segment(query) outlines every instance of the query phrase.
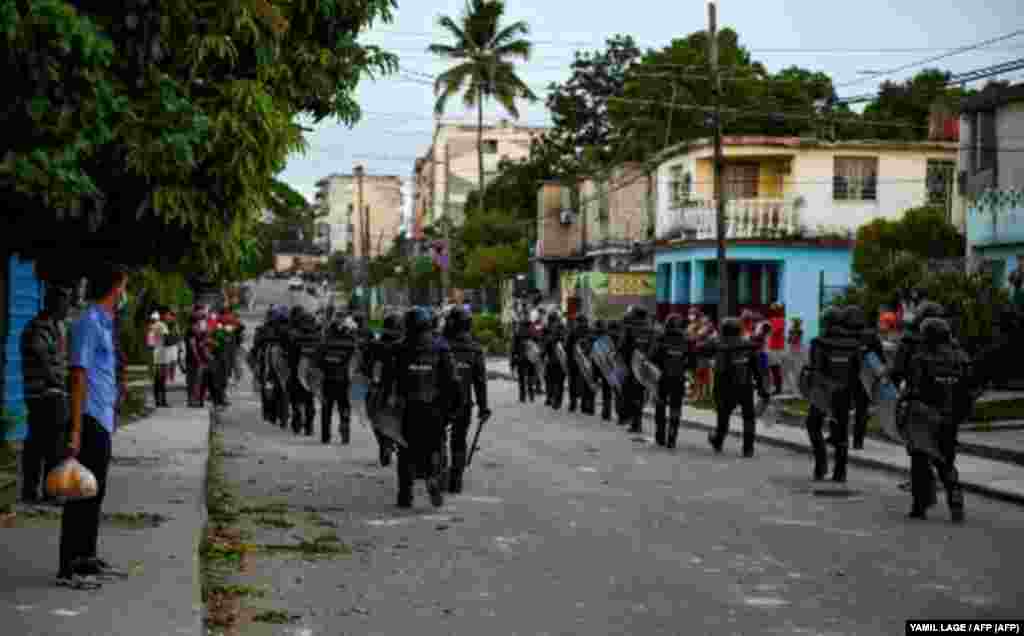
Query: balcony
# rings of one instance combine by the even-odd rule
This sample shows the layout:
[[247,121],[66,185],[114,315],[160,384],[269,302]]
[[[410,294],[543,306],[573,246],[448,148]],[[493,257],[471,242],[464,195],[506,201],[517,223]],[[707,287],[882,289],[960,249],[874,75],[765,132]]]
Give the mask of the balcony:
[[1024,191],[989,191],[980,196],[967,210],[967,238],[969,244],[982,246],[989,245],[1002,245],[1018,243],[1024,243]]
[[[798,207],[793,200],[781,199],[738,199],[726,201],[726,238],[731,239],[780,238],[797,234],[802,227]],[[663,211],[659,223],[658,239],[685,239],[708,240],[717,238],[716,200],[691,200],[677,208]]]

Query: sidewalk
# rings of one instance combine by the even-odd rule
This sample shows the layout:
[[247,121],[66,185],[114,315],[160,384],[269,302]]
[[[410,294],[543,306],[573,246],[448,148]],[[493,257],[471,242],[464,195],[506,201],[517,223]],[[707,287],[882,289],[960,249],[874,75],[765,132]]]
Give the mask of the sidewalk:
[[210,414],[207,410],[184,408],[183,397],[173,398],[179,406],[160,410],[151,416],[119,430],[114,436],[112,460],[100,536],[100,555],[132,574],[127,580],[108,582],[99,591],[75,591],[55,586],[59,531],[58,508],[38,507],[45,514],[33,517],[30,510],[20,506],[12,527],[0,529],[0,562],[4,563],[5,576],[0,579],[0,623],[2,632],[22,636],[81,636],[189,634],[203,634],[198,549],[206,517],[205,482]]
[[[1012,463],[976,456],[961,452],[957,460],[957,467],[964,490],[997,499],[1024,504],[1024,466]],[[868,467],[892,472],[909,477],[909,459],[902,445],[868,438],[863,450],[855,451],[851,449],[849,459],[851,465]],[[757,442],[786,448],[810,454],[810,447],[804,429],[789,426],[758,421]],[[684,425],[697,429],[709,431],[714,430],[716,414],[712,411],[698,409],[684,405],[682,415]],[[488,358],[487,363],[490,374],[510,380],[514,379],[506,358]],[[739,438],[743,420],[735,415],[731,422],[730,435]],[[980,435],[988,438],[992,433],[966,434],[965,443],[978,443],[974,438]],[[647,418],[653,418],[653,409],[649,405],[646,410]],[[1023,447],[1024,439],[1018,438]]]

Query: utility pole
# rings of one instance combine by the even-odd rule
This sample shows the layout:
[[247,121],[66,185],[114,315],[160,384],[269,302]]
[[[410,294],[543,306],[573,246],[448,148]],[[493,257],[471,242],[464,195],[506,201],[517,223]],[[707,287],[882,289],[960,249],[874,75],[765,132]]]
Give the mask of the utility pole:
[[360,227],[359,238],[360,281],[362,289],[364,304],[369,292],[369,277],[367,243],[365,239],[366,223],[364,204],[364,169],[362,165],[355,165],[354,172],[356,179],[357,193],[356,212],[359,216],[359,223]]
[[720,321],[729,316],[729,276],[725,240],[726,226],[725,215],[726,205],[723,178],[722,136],[720,99],[721,101],[721,83],[718,62],[717,23],[717,12],[714,0],[709,0],[708,5],[709,29],[709,57],[713,82],[712,89],[714,104],[714,179],[716,199],[717,253],[719,288],[718,319]]
[[[449,148],[446,143],[445,150],[444,168],[445,172],[445,186],[443,206],[443,213],[441,221],[444,244],[444,248],[447,252],[450,248],[450,236],[449,225],[451,218],[451,207],[449,194],[451,187],[451,177]],[[442,282],[442,302],[446,302],[449,298],[451,282],[449,267],[444,267],[441,272]],[[447,264],[450,268],[450,259]]]

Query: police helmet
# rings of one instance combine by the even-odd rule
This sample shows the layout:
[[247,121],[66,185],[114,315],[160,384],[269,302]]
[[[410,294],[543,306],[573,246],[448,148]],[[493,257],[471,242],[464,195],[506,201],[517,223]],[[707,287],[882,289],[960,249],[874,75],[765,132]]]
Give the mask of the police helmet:
[[589,322],[586,316],[581,314],[581,315],[577,316],[575,321],[577,328],[588,328]]
[[421,307],[417,307],[406,312],[404,319],[404,324],[406,332],[410,335],[418,335],[433,329],[433,318],[427,310]]
[[686,322],[682,315],[674,313],[665,318],[665,331],[681,331],[686,329]]
[[560,318],[557,312],[552,311],[547,317],[547,322],[550,327],[556,327],[560,321]]
[[867,318],[864,311],[861,307],[854,305],[846,307],[843,311],[842,322],[845,327],[852,330],[862,330],[867,328]]
[[921,326],[921,333],[924,338],[926,343],[935,345],[948,344],[952,338],[951,330],[947,321],[941,318],[931,317],[922,321]]
[[842,323],[842,315],[839,309],[833,307],[829,307],[822,312],[821,322],[822,330],[825,331],[832,329]]
[[940,318],[944,316],[945,312],[944,308],[939,303],[932,301],[926,301],[921,303],[917,313],[917,318],[920,323],[929,318]]
[[607,329],[607,325],[606,321],[602,320],[596,320],[594,326],[594,328],[599,331],[604,331]]
[[742,333],[742,321],[736,317],[730,317],[723,320],[721,326],[721,332],[723,337],[739,337]]
[[647,320],[647,311],[644,307],[631,306],[628,310],[625,319],[630,321],[641,322]]
[[278,305],[273,307],[271,311],[271,319],[275,322],[287,322],[289,318],[289,311],[287,307],[282,305]]
[[460,335],[469,332],[472,327],[472,319],[468,312],[464,309],[460,307],[456,307],[449,312],[445,322],[449,332],[455,335]]
[[403,316],[398,313],[390,313],[383,319],[383,329],[397,332],[402,330],[403,326]]

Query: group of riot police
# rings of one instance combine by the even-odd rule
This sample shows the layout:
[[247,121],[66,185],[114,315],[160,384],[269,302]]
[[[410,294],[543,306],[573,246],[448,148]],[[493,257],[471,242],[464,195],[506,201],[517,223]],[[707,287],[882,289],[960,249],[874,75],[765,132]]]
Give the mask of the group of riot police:
[[343,445],[351,442],[351,410],[350,395],[353,372],[363,376],[367,384],[366,408],[379,446],[381,466],[388,466],[397,451],[398,507],[412,507],[414,479],[424,478],[433,506],[443,506],[444,492],[460,493],[472,450],[467,442],[475,405],[481,426],[489,417],[484,351],[471,335],[471,316],[462,308],[453,309],[442,319],[428,309],[418,308],[385,317],[381,331],[373,333],[358,316],[323,311],[316,316],[299,307],[271,307],[263,324],[256,330],[249,360],[260,393],[264,420],[300,434],[313,435],[316,396],[321,400],[321,442],[331,443],[333,412],[336,406],[341,420],[339,431]]
[[[988,379],[955,340],[943,307],[933,302],[924,302],[893,353],[888,355],[861,307],[831,308],[823,313],[821,335],[811,342],[808,359],[800,378],[800,389],[810,403],[805,424],[812,449],[814,480],[828,479],[828,444],[833,446],[832,482],[846,483],[850,433],[855,450],[862,449],[870,415],[877,412],[888,425],[887,432],[905,442],[911,462],[912,519],[925,519],[927,509],[936,503],[935,473],[944,485],[953,522],[964,519],[963,495],[955,465],[957,427],[968,418]],[[716,452],[721,452],[733,412],[739,407],[743,419],[742,454],[753,457],[756,419],[769,400],[766,368],[760,356],[763,344],[758,338],[745,336],[739,318],[723,319],[719,338],[701,344],[688,336],[686,318],[675,313],[658,326],[643,308],[630,308],[622,322],[598,321],[593,325],[582,315],[564,324],[557,312],[548,315],[542,329],[538,320],[520,320],[514,330],[512,362],[519,380],[519,402],[534,401],[542,377],[547,406],[559,411],[568,383],[568,411],[596,415],[596,394],[601,392],[603,420],[610,420],[614,409],[620,423],[633,433],[642,432],[643,408],[648,397],[654,401],[656,443],[671,450],[676,444],[688,374],[702,358],[710,358],[715,372],[713,397],[718,419],[707,440]],[[851,410],[855,418],[852,432],[849,427]],[[826,421],[831,435],[825,438]],[[755,405],[755,392],[762,400]]]

